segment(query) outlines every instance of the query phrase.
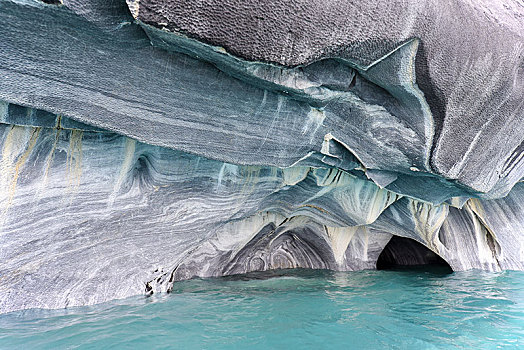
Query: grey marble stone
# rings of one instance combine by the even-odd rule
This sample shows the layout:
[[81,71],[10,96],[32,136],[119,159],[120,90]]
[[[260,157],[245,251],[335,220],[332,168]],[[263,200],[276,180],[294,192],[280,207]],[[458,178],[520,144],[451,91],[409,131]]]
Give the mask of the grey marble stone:
[[[464,29],[462,20],[444,16],[451,23],[432,30],[431,22],[408,29],[406,40],[395,39],[393,46],[381,41],[369,46],[381,53],[378,59],[364,65],[342,60],[312,62],[309,66],[292,68],[249,61],[223,52],[219,48],[148,25],[137,26],[123,1],[65,1],[61,7],[33,0],[2,0],[2,22],[0,58],[3,80],[0,89],[0,98],[13,103],[53,112],[90,125],[124,134],[142,141],[232,163],[287,167],[328,149],[324,144],[334,140],[367,169],[399,173],[402,177],[436,175],[435,192],[443,194],[437,201],[418,190],[417,198],[435,203],[457,196],[456,189],[486,198],[503,197],[524,175],[521,132],[522,118],[519,52],[521,33],[513,17],[520,15],[519,6],[510,11],[499,7],[487,18],[481,14],[487,11],[482,3],[448,5],[463,17],[472,14],[465,28],[475,27],[475,35],[452,56],[446,54],[450,44]],[[471,85],[456,84],[456,71],[447,75],[448,68],[468,66],[460,60],[480,54],[480,49],[486,55],[502,55],[500,59],[488,59],[501,65],[492,85],[465,78]],[[497,105],[496,110],[488,108],[473,112],[469,105],[449,109],[449,119],[438,115],[449,103],[432,99],[428,86],[444,78],[440,91],[455,88],[457,103],[472,97],[479,106]],[[413,15],[417,23],[431,18],[434,8],[429,5],[420,10],[417,3],[396,7]],[[487,34],[504,36],[505,40],[491,40],[493,47],[479,45]],[[374,51],[357,49],[359,41],[347,33],[347,46],[356,41],[354,54]],[[400,177],[392,186],[397,191],[411,187]],[[376,24],[399,18],[385,11],[391,18],[380,17]],[[421,72],[429,64],[437,73],[431,75]],[[370,34],[379,29],[370,24],[364,30]],[[503,86],[482,92],[478,86]],[[193,54],[195,60],[179,52]]]
[[[143,23],[162,29],[162,33],[171,32],[173,37],[182,35],[219,47],[232,54],[250,61],[262,61],[286,66],[307,65],[325,58],[337,58],[366,76],[380,61],[391,62],[391,55],[415,38],[420,42],[415,51],[412,70],[400,70],[398,75],[384,74],[383,68],[372,81],[385,89],[398,99],[401,89],[388,87],[388,79],[415,80],[431,110],[435,130],[431,163],[433,171],[483,192],[489,191],[506,171],[515,171],[523,178],[524,163],[520,160],[524,141],[522,129],[514,126],[524,125],[524,44],[524,9],[518,0],[490,1],[483,0],[407,1],[341,1],[327,2],[314,0],[275,1],[267,2],[236,0],[175,1],[171,0],[128,0],[134,7],[133,15]],[[507,140],[503,146],[496,140]],[[421,123],[423,114],[416,113]],[[150,35],[154,44],[156,34]]]
[[522,72],[522,7],[511,0],[493,4],[479,0],[448,0],[442,4],[415,1],[363,2],[273,1],[267,4],[231,0],[202,2],[71,0],[60,2],[32,0],[0,0],[0,313],[27,308],[56,308],[97,303],[127,296],[171,291],[178,280],[196,277],[214,277],[282,268],[309,268],[348,271],[374,268],[393,235],[410,239],[410,247],[420,243],[447,262],[453,270],[524,270],[524,125]]
[[[325,268],[340,270],[375,268],[378,257],[393,234],[417,240],[441,256],[456,270],[475,268],[494,270],[502,268],[523,269],[522,248],[512,249],[522,237],[520,184],[504,199],[494,201],[470,200],[462,210],[443,204],[436,206],[401,197],[366,180],[334,168],[295,167],[286,169],[229,164],[161,147],[148,145],[113,133],[88,130],[1,125],[1,191],[0,288],[0,308],[2,312],[31,307],[51,308],[90,304],[137,294],[169,291],[176,281],[197,276],[210,277],[277,268]],[[489,241],[486,227],[495,227],[495,233]],[[514,212],[503,217],[497,210]]]

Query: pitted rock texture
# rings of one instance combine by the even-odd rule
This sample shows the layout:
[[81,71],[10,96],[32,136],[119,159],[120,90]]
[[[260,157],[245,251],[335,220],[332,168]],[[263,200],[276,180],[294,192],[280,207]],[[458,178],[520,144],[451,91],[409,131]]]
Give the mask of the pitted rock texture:
[[[283,268],[323,268],[346,271],[373,268],[392,236],[414,240],[442,258],[453,269],[524,270],[524,131],[522,99],[522,6],[509,0],[494,4],[485,1],[405,2],[363,2],[271,1],[263,5],[249,1],[154,2],[146,1],[65,0],[60,5],[34,0],[0,0],[0,262],[0,312],[36,307],[51,308],[91,304],[132,295],[171,291],[178,280],[196,277],[213,277]],[[238,48],[204,37],[218,33]],[[186,29],[175,25],[180,18]],[[278,39],[288,32],[290,39]]]
[[[148,143],[177,149],[228,162],[286,167],[305,159],[310,161],[324,149],[324,140],[335,140],[365,167],[379,184],[384,183],[384,172],[396,182],[385,181],[394,189],[434,203],[458,196],[457,192],[489,198],[503,197],[524,176],[522,86],[522,31],[513,17],[520,15],[520,7],[493,7],[489,16],[483,3],[466,2],[449,6],[451,14],[444,16],[430,4],[423,7],[429,22],[436,21],[427,38],[415,33],[406,36],[406,41],[395,42],[394,51],[365,69],[347,66],[347,71],[357,70],[357,76],[349,74],[346,86],[307,73],[309,87],[304,91],[289,91],[292,81],[304,75],[297,71],[276,72],[273,66],[252,66],[250,62],[223,54],[219,60],[214,49],[199,42],[143,24],[150,38],[134,22],[124,1],[67,1],[61,6],[47,5],[42,2],[1,0],[1,26],[0,68],[3,79],[0,88],[0,99],[65,115],[76,120],[130,136]],[[439,189],[429,196],[405,182],[416,182],[412,177],[438,175],[430,182]],[[437,86],[446,99],[434,100],[426,84]],[[341,72],[340,64],[352,64],[348,62],[325,66],[327,71]],[[456,13],[469,16],[465,23],[455,18]],[[367,27],[364,22],[354,22],[354,28]],[[191,59],[177,51],[193,54],[198,59]],[[202,58],[215,64],[222,72],[204,62]],[[275,74],[283,74],[287,80],[275,79]],[[446,110],[446,118],[439,116],[439,109]],[[419,72],[425,61],[428,72]],[[449,42],[458,35],[465,40]],[[163,50],[151,48],[150,41]]]
[[[416,82],[423,92],[434,118],[435,134],[431,163],[434,171],[483,192],[489,191],[500,178],[517,166],[520,178],[524,176],[524,164],[521,158],[524,135],[520,126],[524,124],[524,8],[518,1],[508,0],[499,3],[461,0],[431,1],[333,1],[303,0],[262,2],[254,0],[214,0],[198,1],[140,0],[135,17],[144,23],[224,48],[229,52],[247,60],[269,62],[287,66],[306,65],[324,58],[335,58],[347,61],[348,65],[365,70],[407,41],[417,38],[422,42],[416,58]],[[503,145],[495,140],[509,140]]]

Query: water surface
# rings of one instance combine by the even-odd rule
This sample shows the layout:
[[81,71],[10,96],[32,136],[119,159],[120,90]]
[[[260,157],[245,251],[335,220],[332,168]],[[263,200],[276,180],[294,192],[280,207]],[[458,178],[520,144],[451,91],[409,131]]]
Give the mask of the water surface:
[[341,273],[337,272],[298,270],[216,279],[200,279],[177,283],[173,294],[157,295],[150,298],[136,297],[93,306],[72,308],[64,310],[27,310],[0,315],[0,348],[37,349],[76,348],[84,349],[123,348],[233,349],[237,348],[280,349],[328,348],[333,349],[491,349],[524,347],[524,272],[489,273],[476,271],[447,274],[437,270],[368,271]]

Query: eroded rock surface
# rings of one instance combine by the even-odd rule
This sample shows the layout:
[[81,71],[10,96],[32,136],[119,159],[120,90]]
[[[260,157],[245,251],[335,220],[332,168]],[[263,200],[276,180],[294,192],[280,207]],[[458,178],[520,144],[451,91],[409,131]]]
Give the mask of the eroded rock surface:
[[[435,133],[431,163],[434,171],[483,192],[490,190],[502,176],[507,176],[516,166],[519,178],[523,177],[523,163],[514,159],[524,141],[520,128],[516,131],[513,126],[524,124],[524,9],[519,1],[510,0],[499,2],[452,0],[440,1],[398,0],[385,2],[300,0],[260,2],[256,0],[213,0],[197,1],[151,0],[128,0],[134,7],[134,16],[143,23],[154,44],[160,34],[146,27],[151,26],[221,47],[233,54],[247,60],[269,62],[285,66],[308,65],[322,59],[338,59],[367,77],[371,68],[380,72],[369,79],[400,101],[405,100],[406,88],[404,83],[390,85],[394,79],[405,83],[416,82],[431,108],[432,121],[424,120],[423,113],[417,110],[416,119],[427,127],[432,137]],[[393,70],[392,53],[415,38],[421,43],[413,47],[412,68],[408,68],[406,63]],[[170,42],[163,37],[157,46],[165,46]],[[502,145],[492,140],[508,139],[508,144]],[[413,121],[400,118],[411,126],[416,125]],[[383,60],[386,67],[376,68]],[[413,100],[406,103],[414,108]]]
[[[413,239],[444,260],[453,270],[480,269],[489,270],[524,269],[524,113],[522,5],[509,0],[497,5],[481,1],[451,0],[441,3],[406,1],[375,3],[361,2],[275,1],[265,4],[233,0],[192,2],[159,0],[123,1],[76,1],[0,0],[0,303],[0,312],[36,307],[52,308],[90,304],[131,295],[170,291],[176,281],[197,276],[211,277],[282,268],[306,268],[343,270],[373,269],[392,236]],[[402,257],[399,244],[391,254]],[[421,255],[406,260],[425,262]]]

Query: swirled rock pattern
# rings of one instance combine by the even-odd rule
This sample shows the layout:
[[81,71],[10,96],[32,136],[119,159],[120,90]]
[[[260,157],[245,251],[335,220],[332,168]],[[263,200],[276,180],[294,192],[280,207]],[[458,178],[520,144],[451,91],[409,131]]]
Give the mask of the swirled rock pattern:
[[[408,238],[422,244],[447,262],[453,270],[524,270],[524,86],[523,6],[510,0],[495,5],[481,0],[450,0],[437,4],[417,1],[320,3],[316,0],[272,1],[263,5],[253,1],[175,1],[163,0],[79,1],[0,0],[0,262],[0,312],[36,307],[51,308],[90,304],[131,295],[171,291],[176,281],[194,277],[213,277],[280,268],[306,268],[344,270],[373,269],[392,236]],[[388,252],[398,252],[400,239]]]

